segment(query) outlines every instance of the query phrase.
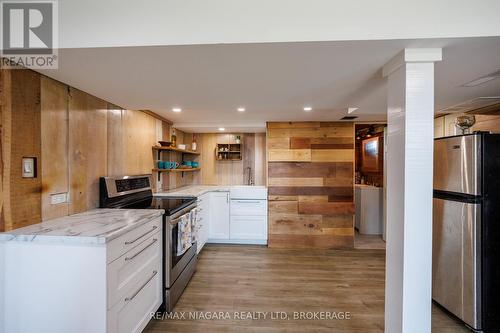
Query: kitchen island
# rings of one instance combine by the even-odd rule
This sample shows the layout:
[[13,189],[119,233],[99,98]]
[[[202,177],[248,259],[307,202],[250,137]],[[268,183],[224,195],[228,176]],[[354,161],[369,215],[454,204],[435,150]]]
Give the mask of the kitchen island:
[[141,331],[150,320],[150,313],[156,311],[162,302],[162,271],[161,266],[162,210],[95,209],[89,211],[37,224],[0,234],[1,287],[0,294],[4,295],[5,308],[1,308],[0,332],[102,332]]

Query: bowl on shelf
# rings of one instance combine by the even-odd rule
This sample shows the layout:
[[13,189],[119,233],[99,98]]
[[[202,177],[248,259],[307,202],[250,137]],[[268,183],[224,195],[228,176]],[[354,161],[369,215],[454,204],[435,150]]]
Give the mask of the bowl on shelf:
[[175,169],[179,167],[179,163],[177,162],[173,162],[169,161],[164,163],[166,163],[166,168],[169,169]]
[[163,147],[170,147],[172,144],[172,142],[164,141],[158,141],[159,144]]

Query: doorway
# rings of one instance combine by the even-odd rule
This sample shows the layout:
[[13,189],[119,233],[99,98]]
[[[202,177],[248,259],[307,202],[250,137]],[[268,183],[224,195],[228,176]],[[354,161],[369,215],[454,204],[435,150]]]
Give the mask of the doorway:
[[355,231],[354,246],[358,249],[385,249],[384,232],[385,234],[385,215],[384,158],[385,151],[384,144],[384,136],[386,124],[355,124],[355,208]]

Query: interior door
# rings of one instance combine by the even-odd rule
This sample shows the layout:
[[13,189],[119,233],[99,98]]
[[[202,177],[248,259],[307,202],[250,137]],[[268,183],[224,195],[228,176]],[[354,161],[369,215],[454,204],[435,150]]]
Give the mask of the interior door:
[[230,222],[229,207],[229,192],[212,192],[210,199],[210,209],[211,215],[209,227],[209,239],[217,239],[224,240],[229,239],[230,232],[229,227]]
[[433,299],[474,328],[479,329],[480,321],[480,286],[479,281],[481,267],[480,256],[480,220],[479,216],[480,208],[479,204],[470,203],[433,198],[433,248],[432,293]]

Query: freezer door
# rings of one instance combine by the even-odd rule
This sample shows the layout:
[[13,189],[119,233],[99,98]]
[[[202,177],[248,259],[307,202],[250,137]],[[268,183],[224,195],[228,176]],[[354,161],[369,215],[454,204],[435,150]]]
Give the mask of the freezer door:
[[438,139],[434,141],[434,190],[437,190],[474,195],[481,195],[481,148],[480,150],[481,138],[479,135],[467,135],[461,136]]
[[480,295],[481,291],[480,280],[481,264],[480,253],[480,204],[476,204],[453,201],[434,198],[433,207],[433,256],[432,289],[433,299],[475,329],[480,329],[481,321]]

